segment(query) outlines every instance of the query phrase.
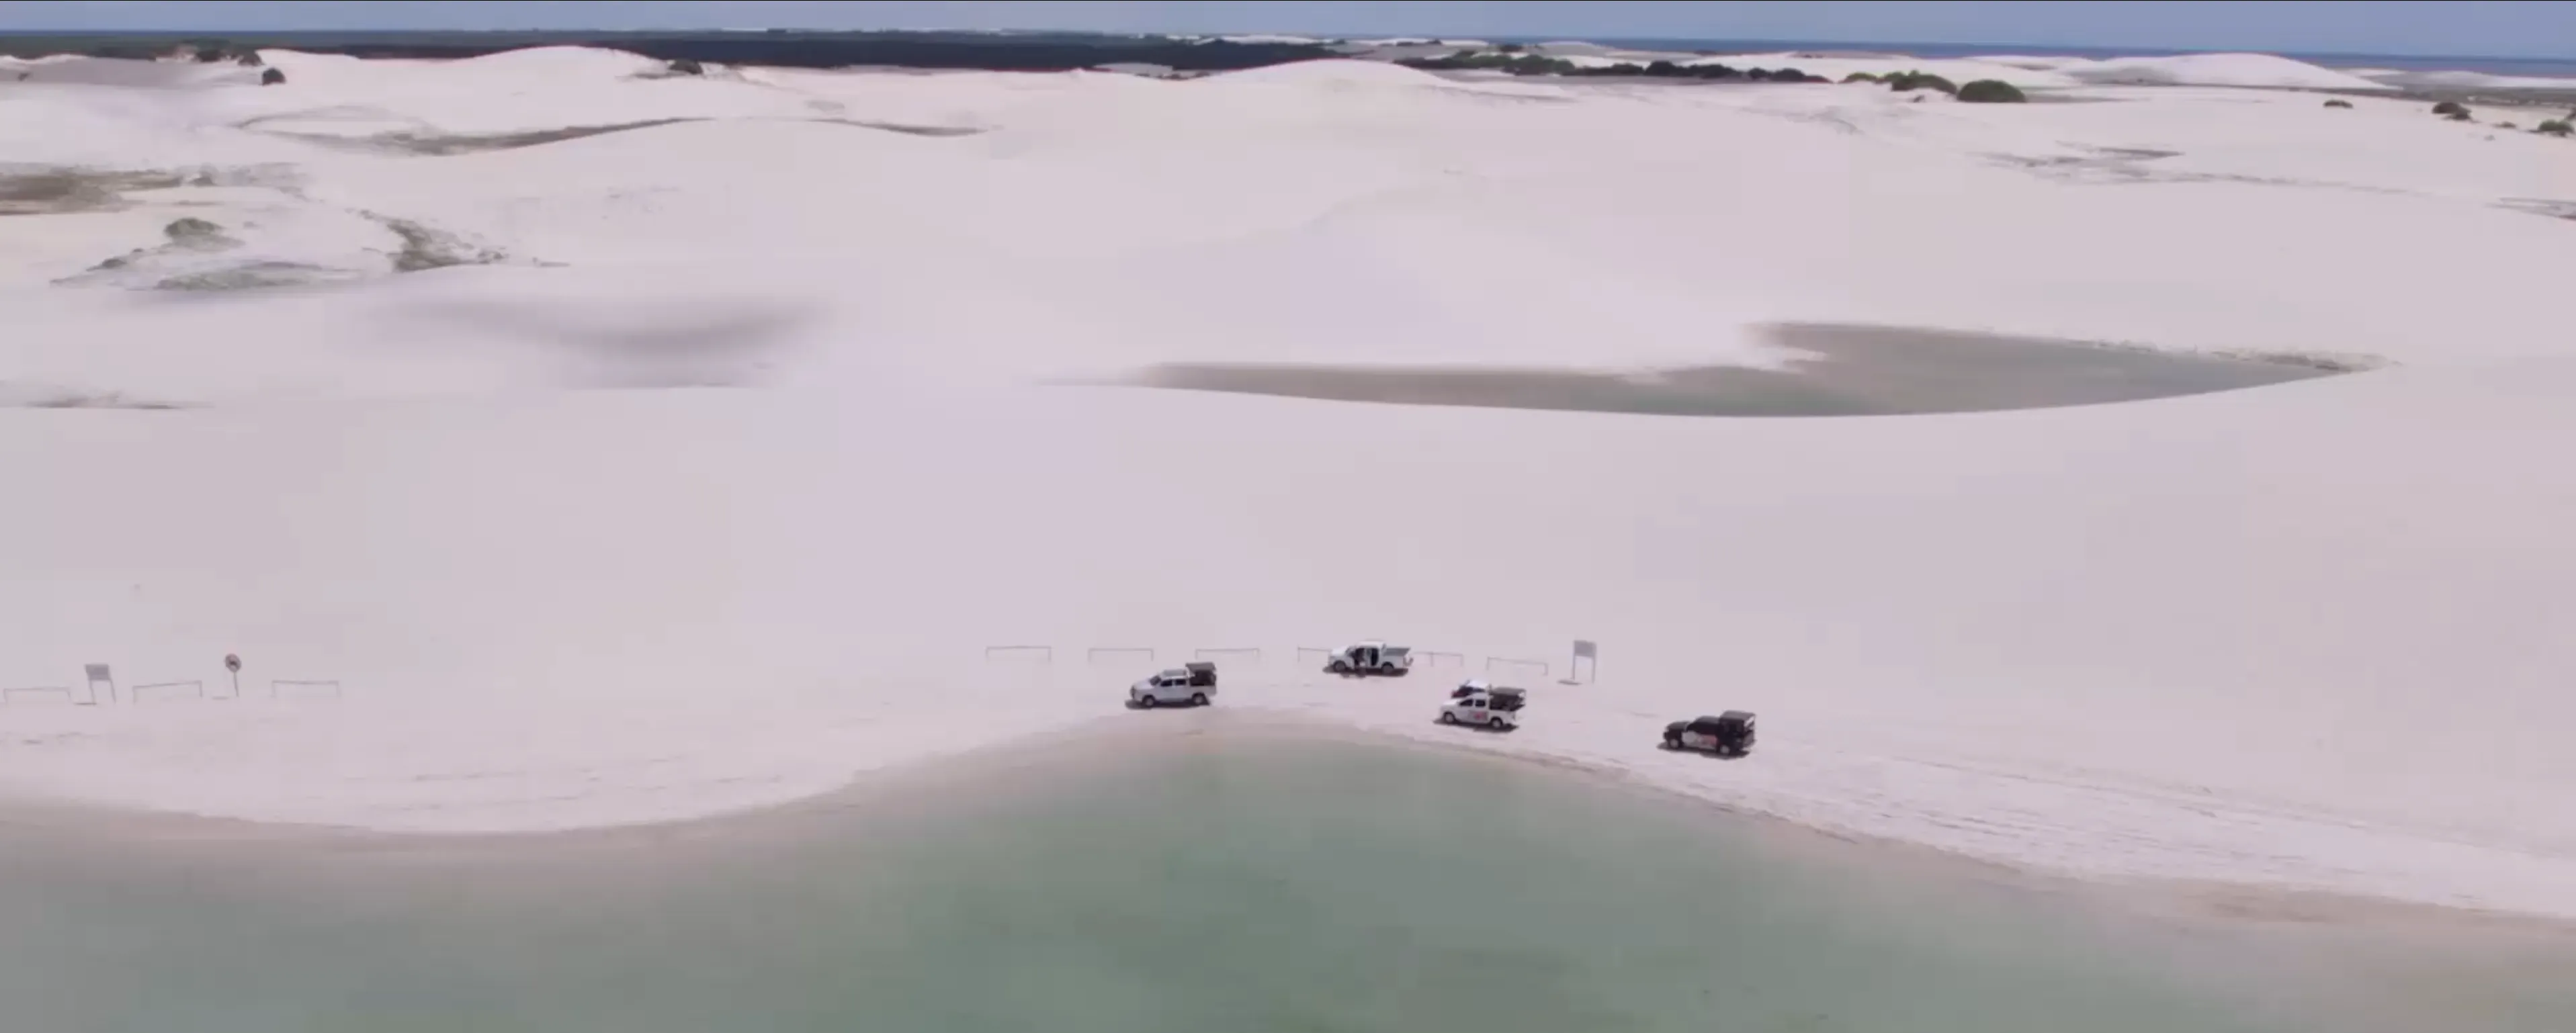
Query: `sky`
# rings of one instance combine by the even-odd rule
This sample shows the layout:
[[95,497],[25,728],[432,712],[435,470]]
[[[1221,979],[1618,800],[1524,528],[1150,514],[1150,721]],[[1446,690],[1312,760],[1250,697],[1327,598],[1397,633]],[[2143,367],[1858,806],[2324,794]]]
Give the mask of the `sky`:
[[1792,0],[1506,0],[1382,0],[998,0],[994,2],[779,0],[402,0],[263,2],[208,0],[0,0],[0,31],[115,30],[799,28],[1044,29],[1157,32],[1278,32],[1336,36],[1404,35],[1986,44],[2186,50],[2233,50],[2576,59],[2576,0]]

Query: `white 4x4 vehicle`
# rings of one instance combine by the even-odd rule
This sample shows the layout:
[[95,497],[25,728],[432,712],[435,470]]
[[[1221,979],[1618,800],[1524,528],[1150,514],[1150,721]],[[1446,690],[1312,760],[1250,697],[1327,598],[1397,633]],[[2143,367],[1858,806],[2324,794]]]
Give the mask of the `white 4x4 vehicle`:
[[1463,689],[1444,704],[1439,717],[1440,723],[1471,725],[1506,731],[1517,727],[1518,714],[1526,703],[1523,690],[1508,688],[1484,689]]
[[1182,668],[1169,669],[1137,682],[1130,686],[1130,703],[1148,709],[1167,703],[1177,703],[1199,706],[1208,705],[1216,692],[1216,672],[1213,663],[1193,662]]
[[1409,647],[1388,644],[1381,641],[1372,640],[1344,648],[1330,658],[1325,669],[1327,673],[1351,677],[1383,676],[1401,677],[1407,674],[1412,662]]

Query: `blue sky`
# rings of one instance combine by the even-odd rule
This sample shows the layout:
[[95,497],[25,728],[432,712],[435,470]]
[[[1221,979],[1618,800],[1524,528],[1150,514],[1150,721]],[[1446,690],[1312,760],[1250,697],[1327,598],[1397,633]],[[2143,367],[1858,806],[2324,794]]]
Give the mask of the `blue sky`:
[[45,30],[459,28],[1036,28],[1195,32],[1283,31],[1336,35],[1563,36],[1999,44],[2576,58],[2576,0],[1986,0],[1778,0],[1774,2],[1581,0],[1343,2],[1339,0],[1042,0],[871,2],[708,0],[511,0],[228,2],[224,0],[0,0],[0,30]]

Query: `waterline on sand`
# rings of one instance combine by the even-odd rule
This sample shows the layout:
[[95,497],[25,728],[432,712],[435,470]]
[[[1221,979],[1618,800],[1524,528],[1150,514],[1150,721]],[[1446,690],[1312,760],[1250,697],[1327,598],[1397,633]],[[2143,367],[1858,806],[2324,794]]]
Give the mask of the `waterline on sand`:
[[[1818,1030],[2248,1030],[2405,1028],[2430,1015],[2450,1029],[2520,1031],[2561,1012],[2535,977],[2548,939],[2486,936],[2494,963],[2459,972],[2406,963],[2403,951],[2338,954],[2324,941],[2397,942],[2393,924],[2251,922],[2141,906],[2119,892],[1740,818],[1582,773],[1257,719],[1182,714],[1147,731],[1080,736],[870,777],[833,796],[722,818],[618,829],[498,836],[406,836],[198,820],[32,811],[0,828],[0,990],[33,1028],[231,1031],[382,1027],[394,1018],[483,1029],[1046,1029],[1699,1030],[1715,1021]],[[2476,1015],[2442,1003],[2465,979],[2480,987]]]
[[1798,355],[1781,370],[1724,365],[1670,368],[1630,374],[1576,370],[1337,366],[1317,364],[1167,363],[1145,369],[1131,381],[1142,386],[1386,403],[1701,416],[1757,417],[1893,415],[2012,410],[2152,400],[2306,380],[2368,367],[2364,360],[2288,353],[2195,354],[2095,343],[1921,328],[1784,322],[1760,328],[1762,336]]

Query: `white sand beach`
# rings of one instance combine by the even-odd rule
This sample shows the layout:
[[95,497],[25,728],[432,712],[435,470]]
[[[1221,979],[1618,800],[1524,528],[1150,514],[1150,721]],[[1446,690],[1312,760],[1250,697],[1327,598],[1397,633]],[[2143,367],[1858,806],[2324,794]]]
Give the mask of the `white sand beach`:
[[[225,66],[139,82],[20,62],[0,83],[0,531],[0,794],[239,818],[425,832],[561,829],[707,815],[825,793],[858,773],[1123,719],[1126,682],[1203,649],[1229,649],[1221,703],[1611,770],[1746,811],[2076,876],[2207,880],[2576,917],[2575,467],[2576,349],[2564,298],[2576,213],[2576,142],[2434,117],[2412,100],[2279,90],[2377,84],[2275,58],[2064,63],[1984,58],[2055,102],[1978,106],[1866,86],[1448,79],[1379,63],[1327,61],[1196,79],[724,69],[678,77],[630,54],[543,48],[442,64],[264,52],[282,86]],[[1800,322],[1925,328],[2347,362],[2363,372],[2152,401],[1966,413],[1774,420],[1377,404],[1090,384],[1164,362],[1625,371],[1788,362],[1759,326]],[[1521,732],[1473,736],[1430,724],[1441,691],[1493,660],[1534,699]],[[1299,651],[1375,636],[1458,656],[1398,682],[1327,679]],[[1732,707],[1762,714],[1763,744],[1740,763],[1656,750],[1663,722]],[[1597,679],[1558,685],[1575,638],[1601,643]],[[109,664],[117,696],[88,707],[83,664]]]

